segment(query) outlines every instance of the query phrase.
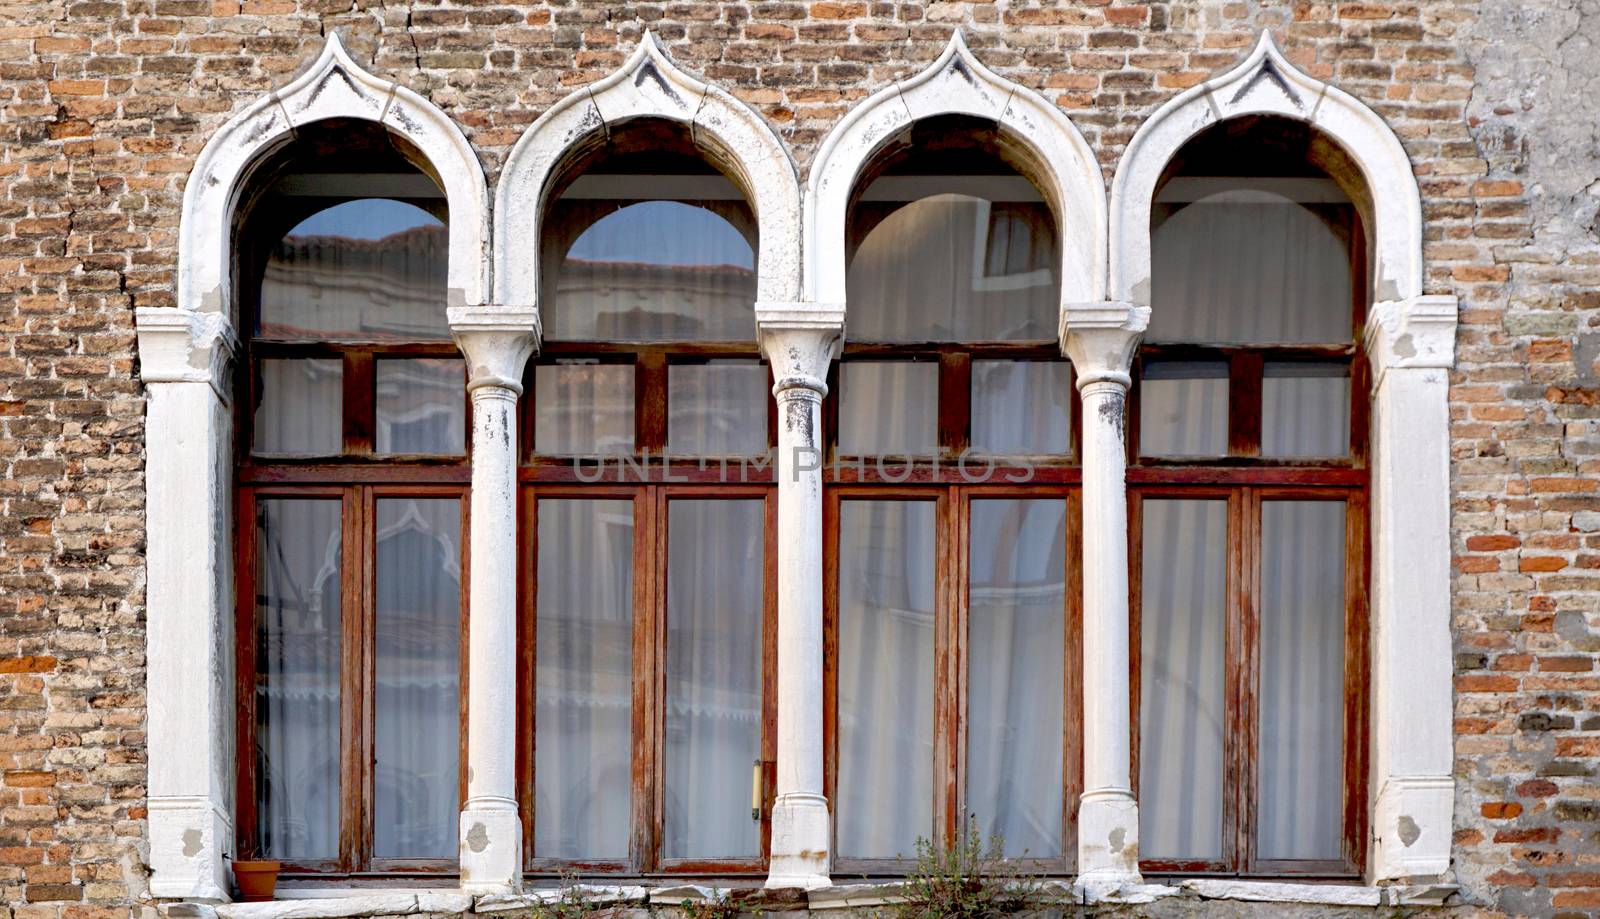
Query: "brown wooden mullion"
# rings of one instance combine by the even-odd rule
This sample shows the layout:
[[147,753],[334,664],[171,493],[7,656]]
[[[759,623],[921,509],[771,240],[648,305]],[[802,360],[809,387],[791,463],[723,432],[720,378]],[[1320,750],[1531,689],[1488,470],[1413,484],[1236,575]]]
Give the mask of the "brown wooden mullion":
[[258,551],[255,492],[247,489],[238,493],[235,546],[238,560],[235,585],[236,673],[235,681],[237,786],[236,831],[239,858],[251,858],[260,855],[256,786],[256,707],[258,674],[256,606]]
[[656,634],[657,570],[655,564],[654,494],[652,489],[642,487],[634,497],[634,620],[632,658],[634,672],[632,710],[632,819],[629,862],[635,871],[648,871],[656,863],[656,842],[655,823],[658,811],[654,797],[659,767],[656,755],[658,689],[651,678],[657,646]]
[[365,713],[363,707],[366,657],[364,648],[363,599],[365,580],[361,558],[364,509],[356,489],[349,489],[341,499],[341,578],[340,753],[341,772],[340,803],[340,867],[346,871],[359,870],[365,848],[363,830],[365,777],[370,761],[366,748]]
[[668,434],[667,428],[668,368],[666,352],[651,350],[639,353],[635,367],[636,407],[635,412],[635,446],[637,452],[655,457],[661,456],[665,450]]
[[1237,501],[1236,519],[1240,527],[1238,580],[1235,590],[1240,636],[1236,674],[1240,699],[1238,707],[1239,733],[1235,746],[1239,764],[1239,785],[1236,794],[1239,808],[1236,862],[1245,872],[1256,871],[1256,831],[1259,808],[1259,622],[1261,519],[1260,493],[1254,488],[1244,488]]
[[971,354],[964,352],[944,352],[938,356],[937,435],[939,446],[946,455],[958,455],[968,447],[970,436],[972,363]]
[[373,454],[376,428],[375,383],[375,358],[370,351],[352,351],[344,354],[342,379],[343,399],[343,451],[347,454],[363,456]]
[[1228,355],[1229,374],[1228,395],[1229,418],[1228,431],[1228,452],[1230,456],[1257,457],[1261,453],[1262,409],[1264,364],[1262,354],[1257,351],[1235,351]]

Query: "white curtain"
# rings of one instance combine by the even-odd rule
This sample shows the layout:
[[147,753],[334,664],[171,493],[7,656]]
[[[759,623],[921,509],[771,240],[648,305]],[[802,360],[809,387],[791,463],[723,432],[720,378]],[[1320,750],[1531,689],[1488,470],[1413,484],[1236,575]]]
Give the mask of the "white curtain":
[[632,562],[634,527],[630,500],[543,499],[538,502],[536,673],[535,855],[547,858],[625,859],[629,853],[631,785],[632,638],[634,615]]
[[1139,786],[1141,856],[1152,859],[1214,859],[1222,856],[1222,808],[1227,704],[1225,690],[1227,504],[1225,500],[1145,499],[1142,503],[1143,570],[1140,614],[1141,644]]
[[1272,501],[1262,502],[1260,637],[1260,688],[1258,854],[1260,858],[1339,859],[1341,853],[1344,730],[1345,504],[1339,501]]
[[256,788],[261,852],[266,857],[300,859],[336,858],[339,854],[341,597],[340,500],[332,499],[261,498],[257,505],[257,571]]
[[1236,188],[1172,210],[1173,205],[1157,205],[1152,240],[1152,312],[1147,341],[1167,343],[1343,343],[1352,339],[1350,244],[1335,227],[1351,205],[1318,204],[1323,214],[1276,193]]
[[916,839],[932,837],[932,801],[935,592],[935,504],[930,501],[846,501],[841,502],[839,533],[838,682],[839,757],[836,808],[838,853],[845,857],[886,858],[915,856]]
[[665,781],[663,857],[670,858],[760,857],[759,823],[750,816],[752,766],[760,756],[762,705],[761,634],[764,591],[764,502],[760,500],[676,500],[668,502]]
[[987,837],[1002,836],[1006,856],[1052,857],[1062,852],[1063,808],[1062,782],[1065,613],[1066,503],[1064,499],[1005,499],[973,499],[971,509],[967,711],[967,808]]
[[461,588],[461,501],[456,498],[381,498],[376,501],[376,534],[374,634],[374,809],[373,856],[380,858],[452,858],[456,855],[459,795]]

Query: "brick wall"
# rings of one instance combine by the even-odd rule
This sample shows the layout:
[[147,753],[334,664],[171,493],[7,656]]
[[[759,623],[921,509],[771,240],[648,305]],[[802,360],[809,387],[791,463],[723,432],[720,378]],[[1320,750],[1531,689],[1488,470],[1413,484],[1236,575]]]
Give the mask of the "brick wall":
[[1511,913],[1545,915],[1600,907],[1600,673],[1600,376],[1600,244],[1594,225],[1600,198],[1600,27],[1558,0],[1407,3],[1135,2],[688,2],[627,4],[436,0],[0,0],[0,660],[0,903],[0,919],[123,917],[142,906],[143,733],[142,393],[136,381],[132,307],[172,305],[181,191],[192,158],[225,118],[314,58],[326,29],[337,28],[363,64],[432,98],[463,126],[493,179],[523,128],[570,89],[615,69],[644,27],[657,29],[675,60],[754,105],[781,133],[804,172],[821,138],[857,100],[932,61],[959,24],[978,57],[1007,78],[1037,88],[1071,115],[1110,172],[1135,129],[1164,99],[1237,61],[1261,28],[1272,28],[1296,64],[1362,98],[1392,123],[1414,160],[1426,207],[1428,289],[1461,296],[1460,364],[1453,383],[1458,765],[1457,869],[1472,896]]

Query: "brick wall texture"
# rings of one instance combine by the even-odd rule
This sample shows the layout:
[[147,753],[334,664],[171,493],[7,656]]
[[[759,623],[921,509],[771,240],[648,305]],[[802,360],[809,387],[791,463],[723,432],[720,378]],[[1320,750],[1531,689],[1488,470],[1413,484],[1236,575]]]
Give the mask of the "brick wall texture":
[[1460,296],[1459,364],[1451,379],[1457,765],[1456,872],[1471,899],[1508,914],[1560,915],[1600,910],[1600,280],[1600,9],[1578,0],[1400,2],[1049,0],[974,2],[509,2],[481,0],[0,0],[0,786],[0,919],[110,919],[149,909],[144,880],[143,390],[137,381],[133,307],[173,305],[180,196],[192,161],[217,126],[316,57],[326,31],[336,28],[362,64],[433,99],[466,130],[493,183],[509,149],[527,125],[566,93],[615,69],[646,27],[657,30],[674,59],[756,107],[786,140],[804,174],[824,133],[869,92],[926,66],[960,25],[978,57],[1005,77],[1038,89],[1071,115],[1110,173],[1137,126],[1167,98],[1240,60],[1261,28],[1271,28],[1296,65],[1353,93],[1382,114],[1405,142],[1423,192],[1428,291]]

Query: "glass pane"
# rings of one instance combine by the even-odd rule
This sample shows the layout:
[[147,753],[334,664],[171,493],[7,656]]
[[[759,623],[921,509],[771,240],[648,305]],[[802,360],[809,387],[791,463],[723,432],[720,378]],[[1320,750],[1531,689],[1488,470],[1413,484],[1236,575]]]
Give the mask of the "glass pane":
[[628,500],[544,499],[537,505],[535,853],[546,858],[624,859],[628,856],[631,798],[631,735],[633,596],[633,503]]
[[461,589],[461,501],[456,498],[381,498],[376,501],[374,720],[374,819],[373,854],[377,857],[455,858],[459,819],[460,643],[462,628]]
[[1141,377],[1140,402],[1140,455],[1156,457],[1194,457],[1223,456],[1228,453],[1229,391],[1228,365],[1223,362],[1163,362],[1145,363]]
[[665,819],[663,855],[667,857],[760,857],[760,823],[751,818],[750,789],[753,762],[760,758],[762,727],[762,649],[764,501],[756,500],[676,500],[670,502],[667,571],[667,692],[665,738]]
[[269,338],[387,340],[449,339],[445,308],[448,261],[448,232],[443,221],[413,204],[382,198],[348,200],[317,212],[301,221],[270,251],[261,286],[261,303],[255,336]]
[[838,719],[839,741],[837,839],[840,854],[846,857],[915,857],[915,842],[932,834],[932,752],[935,603],[935,505],[931,501],[849,501],[841,502],[838,559]]
[[425,359],[381,359],[376,362],[376,451],[381,453],[460,455],[465,452],[466,406],[464,364],[460,359],[429,358]]
[[1071,409],[1070,363],[1055,361],[1023,361],[977,360],[972,362],[971,448],[976,452],[991,454],[1024,455],[1064,454],[1070,450]]
[[888,361],[858,361],[841,364],[841,385],[839,453],[853,456],[925,456],[937,453],[938,365],[932,362]]
[[[1152,312],[1147,340],[1154,342],[1261,343],[1337,343],[1352,341],[1352,287],[1348,236],[1353,212],[1349,203],[1301,203],[1279,193],[1249,186],[1210,193],[1199,201],[1158,204],[1154,210]],[[1252,180],[1235,180],[1248,186]]]
[[571,455],[624,454],[634,452],[635,369],[630,364],[602,364],[591,361],[575,360],[540,365],[535,368],[535,420],[534,447],[537,453],[548,455]]
[[967,807],[985,834],[1003,836],[1005,856],[1050,857],[1062,852],[1063,789],[1062,784],[1065,611],[1066,501],[1059,499],[984,499],[971,501],[967,726]]
[[754,341],[755,260],[753,215],[743,201],[608,200],[564,197],[551,209],[551,248],[545,264],[554,269],[554,297],[543,311],[545,341],[600,340],[647,341]]
[[[1060,304],[1058,266],[1059,256],[1051,211],[1041,200],[1005,201],[965,194],[936,193],[910,201],[873,200],[875,186],[868,188],[852,214],[854,228],[866,234],[850,261],[847,278],[851,340],[881,342],[938,341],[1055,340]],[[916,177],[934,187],[943,177]]]
[[1265,859],[1340,859],[1342,827],[1345,629],[1345,504],[1337,501],[1263,501],[1262,530],[1260,633],[1260,806],[1258,820],[1258,856]]
[[668,451],[679,456],[758,456],[766,453],[768,442],[767,426],[769,393],[766,367],[756,360],[719,360],[701,364],[670,364],[668,370]]
[[1143,500],[1139,789],[1141,855],[1149,859],[1214,859],[1222,856],[1222,802],[1226,714],[1225,676],[1227,500]]
[[1262,434],[1262,455],[1269,457],[1341,457],[1348,454],[1350,438],[1350,391],[1349,368],[1346,364],[1269,362],[1264,365]]
[[341,549],[341,502],[337,499],[298,499],[264,498],[257,502],[255,730],[256,734],[256,792],[262,855],[272,858],[314,859],[337,857],[339,849],[340,777]]
[[261,395],[254,417],[254,452],[266,454],[302,454],[315,455],[338,454],[343,449],[342,386],[342,360],[319,359],[263,359],[258,362],[261,384]]

